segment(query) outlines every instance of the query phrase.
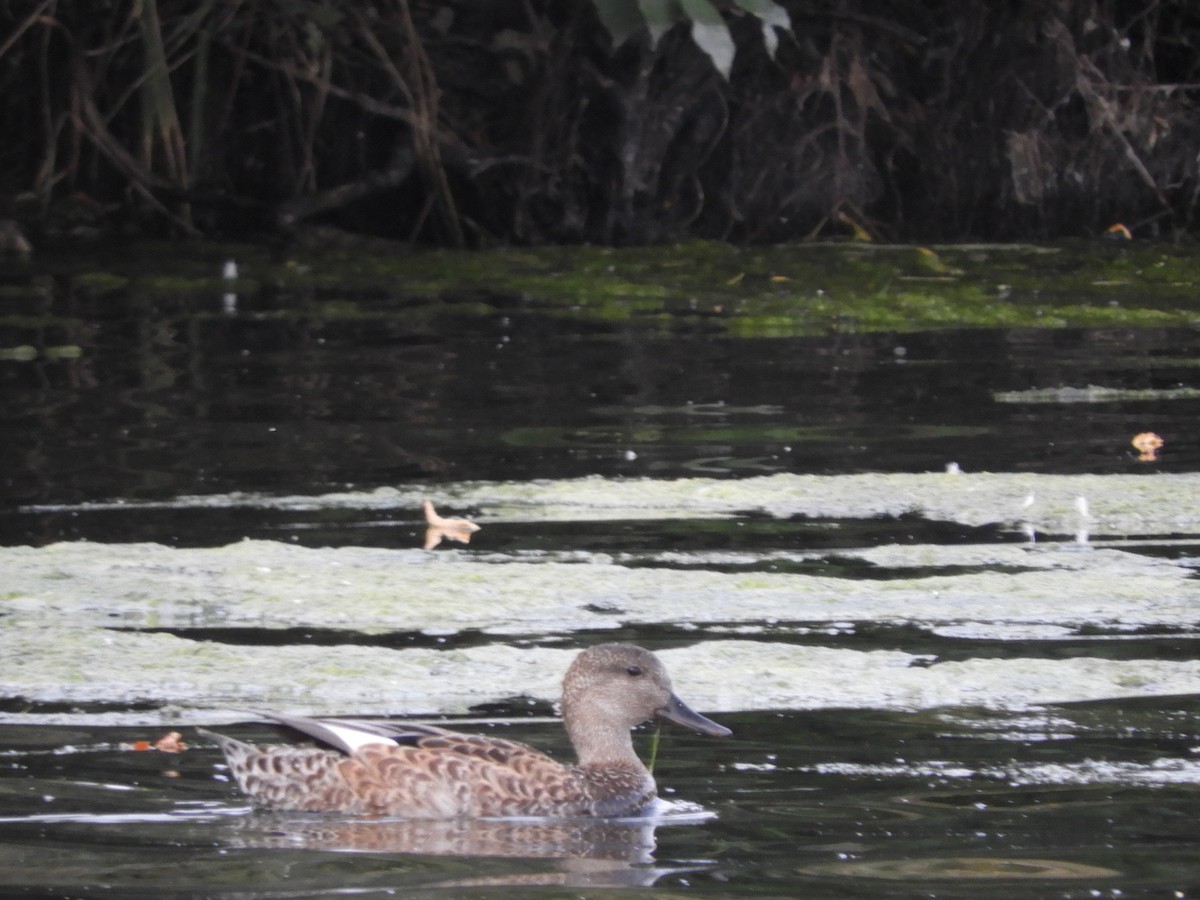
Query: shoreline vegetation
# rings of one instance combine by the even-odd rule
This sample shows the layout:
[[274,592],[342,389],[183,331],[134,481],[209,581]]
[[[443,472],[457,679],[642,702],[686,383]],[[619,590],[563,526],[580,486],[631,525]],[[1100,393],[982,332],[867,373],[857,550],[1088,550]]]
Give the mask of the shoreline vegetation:
[[1176,238],[1195,230],[1200,184],[1197,156],[1200,10],[1185,0],[1123,2],[878,4],[755,0],[696,0],[655,4],[629,0],[531,0],[525,3],[312,0],[239,3],[154,0],[105,8],[43,0],[0,12],[0,127],[7,136],[0,168],[0,216],[21,224],[10,251],[134,234],[256,239],[318,226],[441,247],[560,244],[643,245],[706,239],[745,245],[852,237],[881,243],[948,240],[1030,241],[1100,235],[1120,221],[1137,237]]

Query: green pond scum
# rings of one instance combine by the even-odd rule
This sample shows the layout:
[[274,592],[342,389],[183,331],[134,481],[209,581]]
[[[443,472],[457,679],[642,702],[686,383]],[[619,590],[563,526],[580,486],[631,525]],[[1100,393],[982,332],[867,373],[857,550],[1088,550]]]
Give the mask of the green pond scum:
[[[139,243],[116,249],[37,253],[31,262],[0,275],[0,326],[30,298],[44,298],[49,275],[57,290],[97,296],[122,290],[152,305],[171,299],[231,291],[247,297],[267,292],[277,299],[277,315],[344,317],[449,314],[457,316],[520,315],[529,311],[590,323],[627,322],[668,333],[691,321],[717,334],[745,337],[808,336],[833,332],[906,331],[970,327],[1190,327],[1200,320],[1195,288],[1200,281],[1200,256],[1192,244],[1065,242],[1049,245],[953,245],[930,247],[836,243],[741,248],[718,242],[690,242],[667,246],[620,248],[578,246],[460,251],[414,247],[377,240],[339,241],[276,248],[247,244],[197,243]],[[222,277],[226,260],[237,263],[236,278]]]
[[[475,508],[486,535],[526,521],[561,532],[584,521],[626,529],[640,521],[673,519],[794,534],[769,546],[649,547],[614,554],[588,546],[590,531],[576,527],[572,547],[557,552],[373,547],[306,547],[279,540],[245,540],[209,548],[82,541],[0,548],[5,594],[0,601],[0,657],[24,662],[0,674],[0,695],[34,707],[0,714],[0,723],[48,715],[61,704],[102,705],[124,722],[152,720],[168,707],[181,715],[220,715],[217,708],[314,707],[325,711],[455,713],[521,695],[546,703],[556,698],[560,676],[579,641],[620,638],[629,631],[657,635],[681,689],[704,710],[1004,706],[1200,692],[1200,663],[1195,656],[1197,510],[1176,498],[1197,496],[1197,474],[1060,476],[926,473],[697,479],[606,479],[442,484],[447,508]],[[313,496],[216,495],[169,501],[181,511],[209,507],[357,509],[373,519],[390,510],[415,509],[428,486]],[[1025,540],[945,543],[917,538],[917,509],[925,521],[1031,525]],[[832,515],[831,530],[845,530],[849,520],[893,516],[890,543],[822,549],[808,532]],[[1148,657],[1136,658],[1135,636],[1157,641]],[[104,503],[71,508],[97,514]]]

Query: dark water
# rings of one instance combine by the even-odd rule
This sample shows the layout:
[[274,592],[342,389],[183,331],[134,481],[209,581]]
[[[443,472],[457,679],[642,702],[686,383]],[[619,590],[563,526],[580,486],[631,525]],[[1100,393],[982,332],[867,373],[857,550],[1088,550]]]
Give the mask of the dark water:
[[1168,441],[1156,471],[1195,471],[1200,455],[1194,427],[1200,400],[1172,399],[1078,403],[997,402],[998,393],[1061,387],[1164,391],[1190,384],[1199,338],[1194,330],[1044,330],[836,335],[824,338],[739,339],[706,333],[682,316],[675,334],[629,321],[605,325],[564,320],[545,310],[498,307],[488,314],[439,302],[415,317],[407,306],[385,297],[263,295],[242,298],[236,314],[223,314],[216,295],[145,305],[123,303],[121,294],[82,294],[56,298],[52,317],[18,314],[0,318],[0,346],[80,346],[80,358],[0,359],[1,493],[9,499],[0,518],[0,543],[40,543],[66,538],[210,543],[270,528],[269,514],[240,510],[198,515],[22,515],[14,507],[113,499],[142,500],[239,491],[303,494],[408,483],[488,479],[549,479],[580,476],[727,477],[772,473],[923,472],[956,462],[965,470],[1061,473],[1143,472],[1128,441],[1138,431],[1155,430]]
[[[538,895],[567,897],[607,886],[684,887],[701,896],[937,897],[1191,897],[1200,887],[1197,853],[1197,698],[1056,707],[1023,717],[969,709],[897,713],[858,710],[724,715],[736,736],[719,742],[663,731],[656,771],[666,796],[700,803],[717,817],[706,821],[660,819],[653,823],[500,823],[443,825],[252,812],[214,772],[217,752],[208,747],[177,755],[121,751],[118,744],[143,736],[130,729],[5,728],[1,775],[0,870],[11,889],[42,896],[220,895],[266,897],[345,893],[379,896],[447,891],[471,897],[489,887],[539,888]],[[557,725],[499,727],[498,732],[565,753]],[[242,728],[240,736],[266,740],[265,730]]]
[[[666,327],[631,321],[586,325],[501,297],[413,306],[384,295],[258,293],[227,314],[217,294],[143,305],[105,292],[56,294],[36,311],[13,299],[0,322],[0,347],[81,347],[81,354],[0,359],[0,546],[80,540],[216,547],[248,536],[310,545],[410,546],[421,524],[352,510],[280,511],[249,506],[88,509],[88,501],[147,501],[239,491],[299,495],[400,484],[634,476],[669,478],[770,474],[940,471],[950,461],[967,470],[1055,474],[1192,472],[1200,468],[1199,401],[1148,396],[1104,402],[1000,402],[998,393],[1060,387],[1166,391],[1193,384],[1200,339],[1195,330],[1022,330],[735,340],[684,314]],[[449,828],[251,813],[219,774],[217,752],[183,728],[194,749],[178,756],[122,749],[121,744],[156,736],[141,728],[0,725],[0,886],[28,896],[143,896],[484,895],[505,888],[536,896],[601,896],[610,885],[707,896],[918,897],[1192,897],[1200,895],[1200,700],[1184,696],[1108,700],[1018,712],[966,708],[779,710],[716,715],[736,733],[723,742],[664,731],[656,772],[668,798],[697,802],[716,817],[563,827],[494,825]],[[749,516],[735,522],[573,523],[552,532],[514,525],[494,530],[486,552],[587,546],[609,553],[787,547],[804,528],[808,547],[828,552],[794,571],[870,580],[888,576],[837,556],[838,549],[907,543],[1007,543],[1020,538],[1006,529],[910,519],[766,523]],[[940,659],[1093,653],[1094,641],[955,641],[903,624],[829,636],[826,643],[935,653]],[[254,644],[272,641],[336,646],[367,640],[356,632],[245,629],[190,637]],[[1192,636],[1160,632],[1104,648],[1108,658],[1195,659]],[[598,634],[670,647],[704,636],[659,625]],[[558,726],[516,721],[501,732],[565,754]],[[1146,429],[1167,439],[1162,460],[1151,468],[1135,460],[1128,438]],[[368,640],[389,647],[428,637],[375,635]],[[6,697],[3,712],[54,709]],[[451,644],[501,641],[503,636],[462,633]],[[486,709],[511,721],[521,706]]]

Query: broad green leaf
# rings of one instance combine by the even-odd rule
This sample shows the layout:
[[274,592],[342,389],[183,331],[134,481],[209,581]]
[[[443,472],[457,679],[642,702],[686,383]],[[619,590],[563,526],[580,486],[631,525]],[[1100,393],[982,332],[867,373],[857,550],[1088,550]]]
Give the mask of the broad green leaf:
[[665,33],[674,25],[685,17],[678,0],[640,0],[639,5],[650,31],[652,47],[657,47],[658,42]]
[[620,47],[623,43],[646,26],[646,21],[639,8],[638,0],[592,0],[593,5],[602,24],[611,37],[614,48]]
[[778,44],[778,36],[774,30],[778,29],[791,33],[791,21],[785,9],[772,0],[734,0],[735,4],[745,11],[761,20],[764,44],[769,55],[774,57]]
[[692,21],[692,36],[697,45],[708,55],[722,76],[728,79],[736,49],[728,28],[717,10],[709,0],[679,0],[684,12]]
[[[712,0],[591,0],[600,20],[612,38],[614,47],[618,47],[645,26],[649,31],[652,48],[656,48],[663,35],[681,21],[689,21],[693,41],[711,60],[722,76],[728,79],[736,49],[727,25]],[[777,29],[791,33],[791,22],[785,9],[773,0],[731,0],[735,5],[760,21],[766,50],[773,57],[778,47]]]

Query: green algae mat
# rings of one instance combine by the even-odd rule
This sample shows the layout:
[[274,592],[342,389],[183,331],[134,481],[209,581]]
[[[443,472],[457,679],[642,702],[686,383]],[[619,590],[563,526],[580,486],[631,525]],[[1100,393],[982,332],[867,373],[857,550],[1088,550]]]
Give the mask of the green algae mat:
[[[375,240],[275,249],[235,244],[140,244],[108,251],[36,256],[31,262],[13,262],[0,283],[0,296],[18,300],[64,289],[91,294],[126,291],[146,302],[198,293],[233,292],[243,298],[265,292],[286,297],[271,316],[319,314],[331,318],[359,318],[394,314],[399,303],[415,323],[449,315],[468,318],[503,311],[514,318],[535,312],[595,326],[623,324],[667,332],[698,329],[740,337],[774,337],[872,331],[906,332],[950,327],[1017,328],[1192,326],[1200,321],[1200,255],[1192,245],[1079,241],[1048,245],[953,245],[928,247],[843,243],[739,248],[713,241],[623,249],[587,247],[508,248],[468,251],[418,249]],[[25,359],[34,343],[0,347],[1,358]],[[22,311],[18,317],[27,325],[54,323]],[[0,312],[0,324],[22,324]],[[53,352],[69,354],[68,343]]]

